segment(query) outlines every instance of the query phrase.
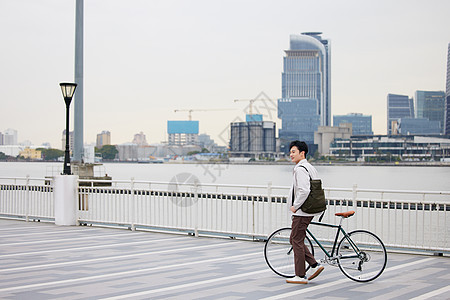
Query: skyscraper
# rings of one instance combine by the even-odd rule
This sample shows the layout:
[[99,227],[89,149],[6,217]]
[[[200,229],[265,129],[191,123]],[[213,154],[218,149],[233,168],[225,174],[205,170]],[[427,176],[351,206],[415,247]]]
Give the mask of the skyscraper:
[[392,134],[392,122],[397,121],[401,118],[414,118],[414,109],[413,100],[407,96],[394,94],[388,94],[387,99],[387,134],[390,135]]
[[445,126],[444,124],[445,129],[445,133],[446,135],[450,135],[450,42],[448,45],[448,50],[447,69],[446,87],[446,91],[445,110]]
[[4,131],[3,133],[3,144],[6,145],[17,145],[18,143],[18,135],[17,130],[9,128]]
[[444,133],[445,111],[445,93],[442,91],[416,91],[414,100],[415,112],[415,118],[422,118],[427,119],[430,121],[436,121],[440,122],[440,133]]
[[111,133],[108,131],[103,131],[99,134],[97,134],[96,145],[96,147],[100,149],[101,148],[105,145],[111,145]]
[[282,88],[282,98],[278,100],[278,117],[282,119],[282,127],[279,132],[282,146],[295,139],[303,140],[309,144],[313,144],[314,138],[314,131],[316,131],[318,126],[331,126],[331,120],[330,47],[329,40],[321,38],[321,32],[307,32],[300,34],[295,34],[290,36],[290,49],[285,51],[286,55],[283,59]]

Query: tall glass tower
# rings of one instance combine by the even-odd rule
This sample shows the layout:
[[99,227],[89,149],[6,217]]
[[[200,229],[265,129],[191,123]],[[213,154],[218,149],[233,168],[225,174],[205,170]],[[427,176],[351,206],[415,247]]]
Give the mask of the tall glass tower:
[[[330,67],[330,41],[321,38],[321,32],[306,32],[301,34],[295,34],[290,36],[290,49],[285,51],[285,56],[283,60],[282,87],[282,98],[278,100],[278,116],[282,121],[282,127],[279,131],[279,135],[282,147],[289,143],[289,141],[296,139],[306,141],[311,147],[314,142],[314,131],[317,131],[318,126],[331,126],[331,100]],[[290,149],[282,149],[287,152]]]
[[447,135],[450,135],[450,42],[448,45],[448,50],[447,69],[446,87],[445,106],[445,123],[444,128],[445,126],[445,132],[443,132]]
[[387,99],[387,134],[390,135],[392,134],[392,122],[397,121],[401,118],[414,118],[415,114],[414,113],[414,108],[413,99],[407,96],[403,95],[392,94],[388,94]]
[[445,92],[441,91],[416,91],[414,100],[415,112],[415,118],[424,118],[430,121],[436,121],[440,122],[440,133],[444,133],[445,105]]

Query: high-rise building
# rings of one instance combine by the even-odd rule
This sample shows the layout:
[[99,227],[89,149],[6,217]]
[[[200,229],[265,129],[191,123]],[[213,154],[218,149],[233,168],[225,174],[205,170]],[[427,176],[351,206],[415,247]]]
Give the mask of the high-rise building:
[[[278,99],[278,115],[282,120],[282,129],[279,130],[279,137],[282,144],[289,145],[290,141],[295,140],[299,140],[304,141],[309,144],[312,144],[314,140],[314,133],[320,125],[320,117],[317,113],[317,102],[313,99],[286,99]],[[283,153],[289,151],[289,149],[282,149]]]
[[445,129],[445,133],[446,135],[450,135],[450,42],[448,45],[447,71],[446,84],[446,91],[445,110],[445,123],[444,125]]
[[391,94],[387,94],[387,134],[390,135],[392,134],[392,122],[397,122],[401,118],[414,118],[414,108],[413,99],[407,96],[403,95]]
[[111,145],[111,133],[108,131],[103,131],[99,134],[97,134],[96,145],[97,148],[99,149],[103,147],[105,145]]
[[3,135],[1,131],[0,133],[0,145],[4,145],[3,139]]
[[16,130],[9,128],[3,133],[3,144],[6,145],[17,145],[18,143],[18,137],[17,130]]
[[440,122],[440,133],[444,133],[445,111],[445,92],[441,91],[416,91],[414,99],[415,113],[415,118],[424,118],[430,121],[436,121]]
[[290,35],[290,49],[285,51],[286,55],[283,59],[282,88],[282,98],[278,100],[278,117],[282,119],[282,127],[279,132],[282,148],[292,140],[299,139],[311,144],[314,142],[314,132],[320,126],[331,126],[331,112],[330,51],[330,44],[329,40],[321,38],[321,32],[306,32],[306,33]]
[[373,135],[372,126],[372,115],[364,115],[360,113],[351,113],[346,115],[337,115],[333,116],[333,125],[337,127],[341,124],[346,123],[352,123],[352,135]]
[[198,145],[199,121],[194,121],[190,120],[188,121],[168,121],[167,124],[168,139],[169,145],[177,145],[181,146],[188,145]]

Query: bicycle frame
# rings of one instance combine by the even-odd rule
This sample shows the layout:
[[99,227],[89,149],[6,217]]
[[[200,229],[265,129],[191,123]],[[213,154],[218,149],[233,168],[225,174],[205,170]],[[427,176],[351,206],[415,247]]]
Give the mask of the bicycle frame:
[[326,227],[336,228],[336,234],[331,252],[331,253],[327,251],[311,232],[308,228],[306,230],[308,234],[316,243],[328,258],[333,258],[335,253],[338,244],[338,240],[340,233],[342,233],[352,247],[355,252],[357,255],[355,256],[345,256],[348,257],[358,257],[360,251],[356,244],[351,240],[346,232],[342,227],[342,218],[339,224],[340,225],[328,224],[326,223],[312,222],[309,224],[316,225]]

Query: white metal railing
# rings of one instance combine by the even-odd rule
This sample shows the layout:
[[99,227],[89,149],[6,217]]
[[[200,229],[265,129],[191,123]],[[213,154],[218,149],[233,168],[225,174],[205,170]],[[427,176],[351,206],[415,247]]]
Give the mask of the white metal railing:
[[20,178],[0,177],[0,215],[7,216],[25,218],[27,222],[30,219],[54,219],[54,203],[53,188],[50,184],[51,180],[40,178],[32,178],[28,176],[24,178]]
[[[286,197],[289,187],[268,185],[252,186],[243,185],[180,183],[137,181],[133,179],[129,181],[92,181],[80,180],[78,221],[84,223],[119,224],[128,226],[133,230],[137,227],[148,227],[161,229],[189,231],[197,235],[202,233],[236,236],[265,237],[277,228],[290,225]],[[322,222],[327,223],[337,223],[338,219],[334,216],[335,212],[353,210],[357,213],[343,223],[347,231],[355,229],[366,229],[375,233],[391,248],[419,249],[436,252],[450,252],[450,225],[448,219],[450,215],[450,192],[378,190],[372,189],[360,189],[354,186],[350,188],[325,188],[328,207]],[[0,216],[1,215],[41,218],[53,218],[53,197],[52,187],[47,185],[31,185],[32,181],[45,181],[37,178],[0,178]],[[312,225],[310,229],[322,240],[331,240],[335,237],[333,230]],[[111,186],[97,186],[104,183]],[[6,179],[11,183],[2,183]]]

